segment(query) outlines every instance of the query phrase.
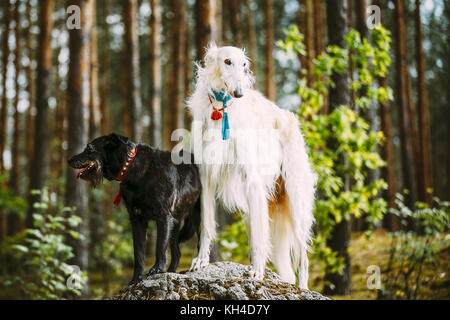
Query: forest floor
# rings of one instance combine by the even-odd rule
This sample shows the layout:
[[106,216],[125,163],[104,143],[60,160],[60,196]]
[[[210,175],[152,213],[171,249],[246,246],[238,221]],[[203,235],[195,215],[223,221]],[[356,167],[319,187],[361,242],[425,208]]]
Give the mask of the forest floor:
[[[340,300],[346,299],[357,300],[372,300],[377,299],[377,290],[370,290],[367,286],[367,279],[371,275],[367,273],[367,268],[372,265],[380,266],[381,271],[381,280],[383,284],[383,271],[386,267],[389,256],[389,250],[391,241],[391,237],[383,231],[376,231],[371,238],[362,233],[353,233],[350,247],[350,251],[352,267],[352,274],[351,295],[347,296],[330,296],[330,298]],[[419,299],[450,299],[450,248],[446,248],[439,256],[438,261],[435,265],[424,265],[423,285],[419,292]],[[323,286],[323,273],[318,265],[311,261],[310,266],[310,290],[322,292]],[[195,256],[195,241],[192,240],[182,246],[182,257],[178,271],[189,269],[192,260]],[[130,269],[125,271],[122,278],[110,283],[109,294],[104,295],[107,296],[117,293],[126,283],[127,279],[131,279],[132,270]],[[97,277],[91,273],[91,289],[98,292],[95,298],[101,298],[104,293],[100,281],[94,281]],[[234,261],[248,265],[248,261]],[[146,260],[151,262],[152,257]]]

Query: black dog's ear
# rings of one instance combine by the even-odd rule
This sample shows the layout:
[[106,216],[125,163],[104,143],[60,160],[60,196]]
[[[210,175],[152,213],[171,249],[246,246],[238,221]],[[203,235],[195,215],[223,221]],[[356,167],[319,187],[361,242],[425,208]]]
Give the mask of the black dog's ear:
[[107,140],[107,144],[113,146],[118,146],[122,144],[127,144],[129,140],[127,137],[122,136],[115,133],[113,133],[109,135]]

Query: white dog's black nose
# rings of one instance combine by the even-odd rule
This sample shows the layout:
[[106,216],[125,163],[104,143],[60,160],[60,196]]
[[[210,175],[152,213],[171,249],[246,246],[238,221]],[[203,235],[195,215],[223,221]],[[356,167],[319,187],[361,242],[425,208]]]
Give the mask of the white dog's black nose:
[[243,96],[243,93],[241,88],[236,89],[233,93],[233,94],[235,98],[239,98]]

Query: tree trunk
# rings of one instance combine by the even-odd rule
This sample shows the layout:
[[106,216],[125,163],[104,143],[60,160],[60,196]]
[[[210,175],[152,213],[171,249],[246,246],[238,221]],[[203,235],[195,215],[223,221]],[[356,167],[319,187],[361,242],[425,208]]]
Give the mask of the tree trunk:
[[[348,250],[350,241],[350,222],[344,219],[334,227],[330,237],[327,241],[327,245],[334,251],[338,252],[338,257],[344,258],[345,267],[342,274],[334,273],[326,269],[325,280],[333,285],[326,285],[323,291],[327,294],[336,295],[346,295],[350,294],[351,286],[351,269],[350,258]],[[329,0],[327,3],[327,24],[329,40],[329,45],[336,45],[346,49],[346,43],[344,38],[347,33],[347,0]],[[344,72],[340,74],[334,72],[331,77],[336,87],[329,89],[329,98],[330,112],[340,105],[349,105],[349,93],[348,72]],[[329,147],[335,149],[335,145]],[[339,161],[343,162],[344,158]],[[349,188],[346,184],[345,188]]]
[[[14,13],[13,18],[15,22],[15,28],[14,30],[16,47],[14,52],[15,82],[14,113],[13,120],[14,120],[13,133],[11,152],[11,169],[9,179],[9,186],[17,197],[20,195],[20,165],[21,153],[19,147],[21,135],[20,131],[21,127],[20,122],[21,118],[18,109],[19,99],[21,88],[20,89],[19,75],[22,68],[21,61],[22,57],[21,38],[21,24],[19,8],[19,4],[17,1],[14,7]],[[7,232],[9,236],[12,236],[22,228],[20,219],[17,212],[10,211],[7,218],[8,228]]]
[[190,30],[188,20],[189,22],[189,3],[187,0],[186,5],[184,23],[185,23],[184,30],[184,48],[183,63],[184,67],[183,69],[184,77],[183,92],[184,90],[183,101],[183,106],[182,106],[184,121],[184,128],[188,130],[191,128],[192,117],[188,109],[184,107],[184,101],[187,100],[191,93],[191,69],[192,61],[191,57]]
[[[250,60],[250,64],[251,70],[255,78],[257,78],[257,49],[256,36],[255,27],[254,16],[252,8],[252,0],[246,0],[246,7],[248,15],[247,17],[248,23],[248,51]],[[256,87],[256,82],[255,85]]]
[[16,47],[14,52],[15,82],[14,114],[13,141],[11,150],[12,154],[12,163],[10,177],[10,187],[15,191],[18,196],[19,182],[20,178],[19,174],[20,170],[20,157],[19,140],[21,136],[20,131],[21,130],[20,123],[20,114],[18,110],[20,92],[21,88],[20,89],[19,75],[22,68],[21,61],[22,57],[21,36],[21,23],[19,9],[19,3],[16,2],[14,9],[15,33],[15,43]]
[[150,49],[150,106],[149,110],[150,114],[150,142],[153,146],[162,147],[162,130],[161,125],[162,125],[161,102],[161,65],[160,63],[161,47],[159,40],[161,29],[160,31],[161,19],[161,9],[159,0],[150,0],[151,14],[149,24],[150,22],[150,43],[149,47]]
[[240,19],[241,12],[240,8],[241,2],[240,0],[229,0],[230,23],[231,34],[232,34],[231,44],[235,46],[240,47],[242,46],[242,34],[241,17]]
[[[90,0],[68,0],[67,5],[76,5],[80,7],[82,13],[86,13],[81,16],[81,28],[77,29],[69,30],[69,52],[70,56],[67,91],[68,97],[68,155],[71,156],[79,153],[84,149],[88,142],[89,126],[89,101],[90,91],[89,82],[90,66],[89,51],[90,34],[92,27],[92,18],[90,10]],[[82,218],[82,222],[78,229],[79,232],[84,235],[85,239],[72,240],[72,244],[74,248],[74,257],[71,262],[80,267],[81,271],[86,271],[88,267],[88,233],[89,229],[88,222],[88,196],[87,183],[77,181],[74,174],[74,170],[68,167],[66,177],[66,188],[65,192],[66,198],[65,205],[69,207],[76,207],[75,214]],[[86,293],[88,289],[86,286],[83,291]]]
[[197,53],[196,57],[197,61],[202,61],[207,47],[211,41],[218,41],[217,34],[217,27],[214,20],[215,15],[214,4],[214,0],[197,0],[195,4],[195,38]]
[[395,20],[396,44],[395,52],[396,58],[396,98],[399,109],[399,123],[401,144],[403,183],[403,188],[409,189],[409,194],[407,197],[407,204],[412,209],[417,198],[415,178],[416,176],[416,162],[415,152],[413,144],[414,136],[413,131],[415,127],[411,124],[415,122],[411,118],[411,108],[410,104],[411,100],[408,96],[409,88],[408,61],[407,57],[406,36],[406,29],[404,11],[404,0],[395,1]]
[[103,6],[103,17],[101,25],[103,30],[103,44],[101,47],[101,62],[100,66],[102,71],[100,77],[100,85],[99,89],[100,93],[100,111],[101,115],[100,132],[102,136],[108,134],[110,129],[109,126],[110,119],[109,112],[109,99],[110,77],[110,36],[108,22],[107,24],[106,20],[110,13],[110,0],[105,0]]
[[266,39],[265,46],[265,94],[269,100],[275,101],[276,97],[275,74],[275,68],[273,56],[274,33],[273,22],[273,0],[264,0],[265,31],[266,34],[265,41]]
[[2,93],[1,102],[0,125],[0,173],[4,173],[5,169],[3,155],[6,148],[7,134],[7,128],[8,104],[8,100],[6,92],[8,69],[8,64],[10,51],[8,42],[10,29],[9,27],[11,18],[11,5],[9,0],[6,0],[3,5],[3,29],[4,27],[2,42]]
[[323,27],[324,23],[325,23],[323,15],[323,4],[322,0],[315,0],[317,1],[313,1],[314,7],[314,43],[315,57],[317,57],[324,49],[324,36],[325,38]]
[[[31,16],[31,9],[32,11],[31,1],[27,1],[26,8],[26,17],[28,24],[26,30],[26,46],[28,58],[29,62],[26,68],[26,73],[27,89],[29,105],[26,115],[26,146],[27,168],[26,172],[29,178],[31,175],[31,168],[33,153],[33,142],[34,124],[34,120],[35,116],[33,111],[35,107],[34,92],[33,66],[32,63],[34,58],[33,49],[33,35],[31,31],[33,24]],[[27,193],[28,195],[31,189],[29,181],[27,188]]]
[[[387,100],[383,103],[380,103],[380,110],[379,110],[381,122],[381,129],[387,139],[381,147],[381,156],[384,161],[386,161],[386,166],[381,169],[381,177],[387,182],[388,186],[387,190],[384,193],[384,197],[388,204],[388,208],[395,208],[395,201],[397,190],[397,180],[395,170],[395,155],[393,142],[394,136],[392,126],[391,106]],[[384,226],[391,231],[397,231],[399,228],[398,216],[394,214],[387,214],[384,219]],[[380,86],[387,87],[388,83],[386,78],[380,78],[378,81]]]
[[[53,22],[54,0],[44,0],[39,2],[39,29],[40,29],[38,41],[37,64],[36,89],[36,112],[34,137],[34,141],[33,145],[36,146],[33,151],[30,180],[30,190],[40,190],[46,185],[48,176],[49,168],[49,109],[48,101],[50,96],[50,74],[52,66],[51,34],[53,27]],[[28,227],[33,227],[33,222],[32,215],[34,203],[40,200],[40,195],[29,195],[28,210],[26,225]]]
[[167,76],[167,105],[164,114],[164,141],[166,149],[171,149],[171,147],[175,145],[175,142],[171,141],[171,135],[174,130],[182,127],[183,119],[183,105],[184,71],[183,66],[184,54],[183,50],[184,38],[185,15],[183,13],[186,7],[186,0],[177,1],[175,0],[170,0],[170,9],[173,14],[170,18],[171,34],[172,35],[170,52],[169,55],[170,64]]
[[[65,129],[66,103],[66,92],[61,88],[62,80],[59,74],[59,70],[56,70],[56,81],[55,85],[56,89],[55,91],[56,101],[54,124],[55,128],[53,136],[57,141],[55,149],[52,153],[55,158],[54,164],[52,166],[54,174],[54,178],[57,179],[63,176],[64,172],[64,165],[66,161],[67,157],[66,152],[62,147],[62,145],[65,140]],[[62,48],[60,47],[57,53],[56,60],[57,61],[60,52]],[[62,190],[58,190],[58,196],[63,194]]]
[[[447,179],[446,183],[447,191],[447,201],[450,201],[450,113],[447,114],[448,124],[447,129],[448,133],[447,148]],[[445,5],[445,12],[447,19],[447,48],[450,48],[450,2],[446,0]],[[448,85],[447,96],[447,105],[450,106],[450,55],[447,55],[448,62],[447,60],[448,71],[447,69],[448,80],[447,87]]]
[[307,73],[306,75],[307,83],[310,87],[313,81],[313,60],[315,56],[314,47],[314,13],[313,0],[303,0],[300,2],[304,3],[305,9],[305,39],[306,55],[305,64],[306,62],[305,68]]
[[[98,53],[98,38],[96,28],[97,25],[96,20],[96,0],[90,0],[86,9],[89,14],[90,21],[91,27],[89,49],[90,50],[89,59],[90,59],[89,66],[89,139],[90,141],[100,136],[101,126],[101,116],[99,94],[99,77],[98,72],[99,68]],[[97,260],[101,260],[102,257],[96,253],[96,245],[105,239],[102,238],[102,232],[108,221],[104,220],[102,216],[102,202],[91,193],[88,194],[89,209],[89,256]]]
[[[381,169],[381,177],[387,182],[388,186],[387,190],[385,190],[383,196],[387,203],[389,208],[395,208],[395,198],[397,191],[397,181],[395,169],[394,135],[392,125],[391,105],[388,100],[379,104],[379,114],[381,125],[381,129],[385,136],[386,140],[381,147],[381,157],[386,162],[386,166]],[[399,228],[398,216],[394,214],[386,214],[383,221],[384,227],[391,231],[397,231]],[[378,78],[379,86],[387,88],[388,84],[387,78]],[[373,2],[382,10],[386,7],[382,4],[382,0],[377,0]]]
[[367,9],[369,4],[369,0],[358,0],[354,2],[355,15],[356,19],[355,20],[355,25],[356,29],[360,34],[362,39],[363,38],[368,38],[369,34],[367,24]]
[[140,93],[141,87],[139,65],[139,50],[138,27],[137,21],[138,9],[138,5],[137,0],[123,1],[123,10],[125,31],[124,35],[125,55],[125,97],[124,118],[127,124],[126,128],[128,132],[125,133],[134,141],[140,141],[142,137],[142,125],[141,121],[142,103]]
[[425,75],[425,61],[423,47],[423,33],[421,19],[421,8],[420,10],[421,0],[415,0],[415,34],[416,56],[416,66],[418,78],[417,88],[418,98],[419,128],[419,148],[420,156],[418,160],[418,185],[419,187],[418,192],[419,200],[431,204],[432,200],[432,195],[426,191],[432,187],[432,170],[430,129],[429,110],[429,105]]
[[92,29],[90,33],[90,43],[89,50],[90,48],[89,85],[90,89],[89,104],[89,139],[92,140],[100,135],[100,128],[101,118],[99,94],[99,77],[98,72],[99,68],[98,53],[98,38],[96,28],[96,0],[90,0],[88,4],[90,6],[87,9],[90,14],[91,20]]

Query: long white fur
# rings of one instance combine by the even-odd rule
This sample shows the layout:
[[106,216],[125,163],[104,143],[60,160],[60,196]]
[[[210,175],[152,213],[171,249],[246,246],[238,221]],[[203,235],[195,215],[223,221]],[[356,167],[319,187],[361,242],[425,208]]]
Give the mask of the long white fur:
[[[193,117],[193,127],[191,133],[191,141],[197,142],[197,149],[194,153],[199,164],[202,184],[202,215],[200,245],[199,255],[192,262],[192,270],[208,265],[211,242],[216,238],[215,205],[216,199],[232,212],[241,211],[245,216],[250,248],[251,274],[258,279],[262,279],[266,262],[270,259],[283,279],[291,283],[296,283],[295,272],[292,265],[299,269],[299,287],[306,289],[308,285],[308,261],[307,252],[311,237],[311,229],[313,222],[313,206],[316,177],[311,168],[297,117],[291,112],[281,109],[257,91],[252,89],[254,80],[249,69],[249,61],[243,50],[233,47],[217,47],[214,43],[207,48],[204,67],[197,65],[197,76],[196,89],[187,103]],[[208,96],[213,90],[227,90],[231,92],[240,88],[244,91],[242,98],[233,98],[227,109],[229,116],[231,135],[229,140],[222,140],[220,131],[223,122],[210,120],[212,109]],[[277,179],[281,176],[284,182],[288,199],[288,214],[283,214],[283,208],[277,206],[271,220],[269,216],[268,202],[272,199]],[[232,61],[232,65],[226,65],[225,59]],[[232,164],[222,160],[228,157]],[[220,108],[222,104],[215,102],[215,106]],[[247,139],[240,139],[247,134]]]

